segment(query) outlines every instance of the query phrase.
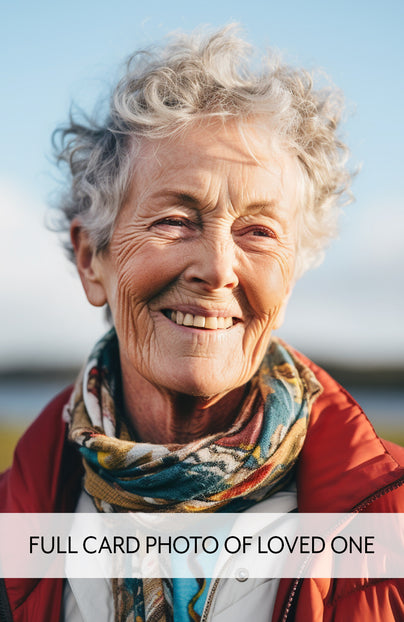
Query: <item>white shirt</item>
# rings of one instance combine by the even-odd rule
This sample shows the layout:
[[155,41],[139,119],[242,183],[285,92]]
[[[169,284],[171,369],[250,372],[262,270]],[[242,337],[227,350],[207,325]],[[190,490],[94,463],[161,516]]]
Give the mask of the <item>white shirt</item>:
[[[220,579],[218,583],[211,581],[210,592],[214,589],[214,595],[211,600],[208,593],[206,602],[212,601],[206,618],[206,622],[232,622],[239,619],[241,610],[244,619],[252,619],[256,622],[267,622],[271,619],[279,583],[279,579],[266,578],[262,579],[245,578],[241,571],[239,579]],[[66,581],[64,589],[61,622],[114,622],[114,609],[112,589],[110,579],[90,579],[70,578]],[[270,498],[255,505],[244,513],[287,513],[297,508],[297,497],[294,483],[289,488],[274,494]],[[90,496],[83,490],[81,494],[75,511],[89,513],[97,511]]]

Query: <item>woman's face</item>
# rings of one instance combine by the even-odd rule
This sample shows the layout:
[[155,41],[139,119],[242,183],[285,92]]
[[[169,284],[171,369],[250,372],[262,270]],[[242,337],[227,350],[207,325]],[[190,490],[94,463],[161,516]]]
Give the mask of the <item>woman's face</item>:
[[244,130],[244,141],[235,124],[230,122],[224,125],[202,125],[192,128],[179,138],[142,142],[129,195],[120,213],[108,250],[95,256],[94,265],[100,284],[111,309],[120,345],[121,361],[127,378],[132,369],[160,389],[209,398],[220,396],[246,383],[258,368],[267,347],[272,329],[279,325],[292,282],[296,242],[296,189],[297,165],[292,157],[278,150],[271,150],[269,137],[252,124]]

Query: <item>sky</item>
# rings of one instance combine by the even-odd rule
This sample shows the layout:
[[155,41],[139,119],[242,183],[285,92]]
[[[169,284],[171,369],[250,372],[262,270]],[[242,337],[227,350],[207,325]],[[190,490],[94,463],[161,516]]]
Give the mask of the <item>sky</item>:
[[402,116],[404,93],[403,75],[404,45],[402,34],[404,7],[402,0],[322,2],[290,0],[286,3],[230,0],[195,2],[156,0],[107,0],[32,1],[3,0],[1,7],[0,38],[1,57],[0,228],[2,242],[0,246],[0,370],[36,364],[81,365],[97,337],[106,330],[101,311],[88,305],[73,267],[65,258],[56,235],[44,226],[52,217],[51,205],[59,189],[57,172],[52,161],[50,137],[54,128],[65,121],[72,100],[91,111],[99,95],[107,93],[121,63],[134,50],[157,42],[174,30],[190,30],[202,24],[218,27],[233,21],[241,24],[246,38],[263,52],[269,47],[278,49],[291,64],[324,70],[345,93],[347,108],[344,136],[351,149],[351,166],[361,168],[353,186],[356,202],[344,211],[339,238],[331,246],[322,265],[304,276],[295,288],[279,335],[314,359],[375,365],[404,362],[404,296],[403,277],[404,259],[403,158],[404,126]]

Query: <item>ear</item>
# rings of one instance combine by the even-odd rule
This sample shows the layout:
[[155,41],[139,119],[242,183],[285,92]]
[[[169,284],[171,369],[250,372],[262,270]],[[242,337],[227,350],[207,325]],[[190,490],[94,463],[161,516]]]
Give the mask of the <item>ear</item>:
[[93,306],[102,306],[107,303],[107,298],[102,277],[102,272],[100,262],[92,243],[87,232],[83,227],[81,221],[76,217],[72,222],[70,228],[70,236],[76,259],[76,263],[80,278],[88,300]]

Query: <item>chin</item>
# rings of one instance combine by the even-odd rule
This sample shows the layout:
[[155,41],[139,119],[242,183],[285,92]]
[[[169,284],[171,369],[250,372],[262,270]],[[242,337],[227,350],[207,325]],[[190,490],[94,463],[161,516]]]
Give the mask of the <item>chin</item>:
[[211,366],[209,370],[201,368],[197,369],[193,366],[193,370],[187,369],[181,369],[180,364],[171,368],[176,370],[174,380],[172,373],[166,378],[167,382],[162,382],[161,385],[165,386],[171,391],[204,399],[208,399],[223,395],[240,385],[233,380],[223,378],[223,373],[218,372]]

